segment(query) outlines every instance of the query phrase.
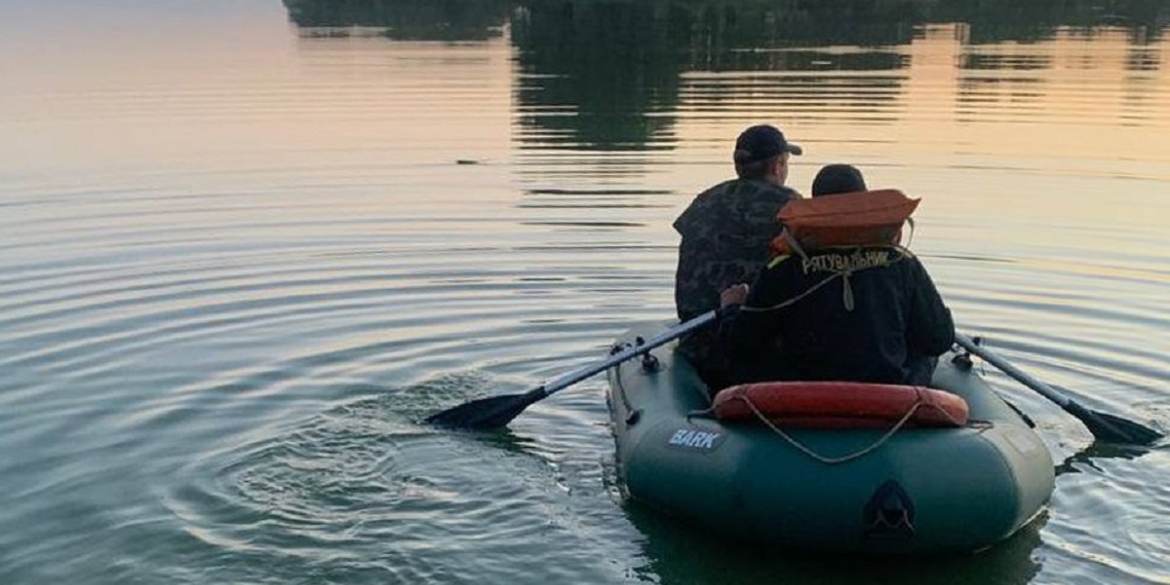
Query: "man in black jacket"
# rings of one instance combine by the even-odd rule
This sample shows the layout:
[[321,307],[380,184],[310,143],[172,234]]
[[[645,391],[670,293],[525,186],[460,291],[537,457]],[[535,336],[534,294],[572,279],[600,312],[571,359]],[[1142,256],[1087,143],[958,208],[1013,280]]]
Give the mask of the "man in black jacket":
[[[938,356],[952,346],[955,334],[952,318],[921,262],[907,250],[892,244],[879,244],[817,249],[776,257],[749,288],[745,284],[727,288],[721,295],[721,305],[731,307],[719,327],[720,342],[729,362],[730,384],[774,380],[842,380],[881,383],[928,385]],[[837,182],[837,189],[849,192],[866,190],[858,170],[846,165],[832,165],[821,173],[848,174],[854,178]],[[814,197],[831,194],[816,187],[822,176],[814,182]]]

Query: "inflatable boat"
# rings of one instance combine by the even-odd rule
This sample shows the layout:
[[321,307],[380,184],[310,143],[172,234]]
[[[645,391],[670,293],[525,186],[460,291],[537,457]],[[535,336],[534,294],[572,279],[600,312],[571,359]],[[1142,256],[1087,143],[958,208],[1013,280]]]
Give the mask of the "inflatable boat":
[[[1042,513],[1054,489],[1054,465],[1048,450],[1026,419],[985,383],[964,353],[942,355],[929,389],[842,383],[755,385],[724,390],[714,402],[691,365],[675,351],[673,342],[637,360],[629,360],[608,371],[608,404],[617,450],[617,467],[625,495],[642,504],[681,518],[697,528],[726,537],[783,549],[884,554],[925,554],[980,551],[1009,537]],[[659,333],[663,327],[647,327],[629,332],[617,341],[615,352]]]

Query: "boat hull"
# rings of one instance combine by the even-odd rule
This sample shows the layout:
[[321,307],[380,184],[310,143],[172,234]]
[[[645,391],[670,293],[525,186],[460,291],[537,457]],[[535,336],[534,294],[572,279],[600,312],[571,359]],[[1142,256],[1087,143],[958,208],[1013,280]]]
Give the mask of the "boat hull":
[[[706,391],[689,362],[676,356],[673,343],[654,352],[656,368],[633,359],[610,370],[608,400],[617,449],[618,470],[626,493],[631,499],[691,521],[698,528],[733,538],[786,548],[865,553],[906,554],[977,551],[1007,538],[1042,512],[1054,488],[1054,465],[1046,446],[1016,411],[1001,399],[975,372],[942,358],[931,385],[956,393],[968,402],[971,420],[966,427],[946,429],[900,429],[887,436],[887,430],[772,429],[755,422],[722,423],[711,416]],[[617,342],[624,345],[655,334],[660,327],[632,331]]]

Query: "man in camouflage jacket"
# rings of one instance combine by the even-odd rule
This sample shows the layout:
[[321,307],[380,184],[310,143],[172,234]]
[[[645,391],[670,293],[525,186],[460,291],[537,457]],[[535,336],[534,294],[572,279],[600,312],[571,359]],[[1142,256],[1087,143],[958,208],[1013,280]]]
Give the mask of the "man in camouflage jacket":
[[[721,291],[734,284],[752,282],[770,258],[770,242],[782,231],[777,219],[778,211],[792,198],[799,198],[800,194],[783,185],[787,179],[789,156],[802,154],[800,146],[788,142],[781,131],[770,125],[757,125],[747,129],[738,136],[733,157],[738,178],[723,182],[699,194],[673,225],[681,236],[675,283],[675,300],[679,319],[685,321],[719,307]],[[718,336],[715,326],[695,331],[682,339],[679,350],[694,366],[713,391],[724,386],[728,377],[724,353],[717,348]]]

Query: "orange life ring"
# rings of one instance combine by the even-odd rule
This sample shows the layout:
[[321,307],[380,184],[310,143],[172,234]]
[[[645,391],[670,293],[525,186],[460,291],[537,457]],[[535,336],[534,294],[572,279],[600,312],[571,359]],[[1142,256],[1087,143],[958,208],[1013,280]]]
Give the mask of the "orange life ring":
[[768,382],[738,385],[724,389],[717,394],[713,407],[716,418],[722,421],[739,421],[758,420],[757,411],[777,426],[807,428],[889,428],[905,418],[907,427],[960,427],[966,424],[969,413],[968,405],[962,397],[948,392],[922,387],[841,381],[799,381],[795,382]]

